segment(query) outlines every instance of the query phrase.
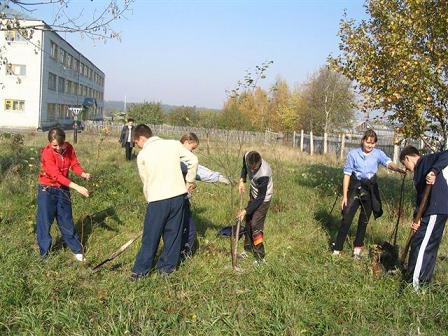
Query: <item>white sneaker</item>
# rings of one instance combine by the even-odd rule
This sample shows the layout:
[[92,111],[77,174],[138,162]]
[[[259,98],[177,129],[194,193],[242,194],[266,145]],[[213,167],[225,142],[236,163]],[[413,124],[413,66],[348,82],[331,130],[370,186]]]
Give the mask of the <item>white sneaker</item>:
[[74,254],[76,260],[80,261],[81,262],[87,261],[86,260],[83,254]]
[[245,251],[244,251],[240,253],[237,257],[240,259],[244,259],[248,258],[248,253]]
[[261,259],[259,260],[255,260],[253,263],[254,266],[256,267],[264,265],[268,264],[267,263],[265,259]]
[[229,185],[227,184],[231,184],[230,183],[229,179],[228,179],[222,175],[221,174],[218,178],[218,182],[223,183]]
[[332,255],[335,256],[339,256],[341,251],[335,250],[334,249]]

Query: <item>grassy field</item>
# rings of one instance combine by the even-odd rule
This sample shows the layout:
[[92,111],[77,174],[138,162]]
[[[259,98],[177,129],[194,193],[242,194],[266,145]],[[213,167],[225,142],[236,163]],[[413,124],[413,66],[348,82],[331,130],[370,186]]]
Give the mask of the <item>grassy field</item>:
[[[438,260],[434,283],[425,294],[417,294],[411,288],[402,286],[399,275],[390,275],[377,278],[372,275],[370,258],[355,262],[350,256],[351,240],[346,245],[345,254],[335,259],[329,253],[329,237],[336,232],[339,219],[339,198],[335,210],[329,214],[342,179],[341,164],[329,159],[309,157],[281,147],[257,147],[274,168],[275,195],[266,224],[267,265],[253,267],[251,259],[241,261],[242,274],[230,270],[229,239],[216,237],[217,230],[228,224],[236,213],[238,201],[234,187],[200,184],[193,198],[192,207],[198,230],[199,249],[195,255],[182,264],[171,277],[161,277],[154,273],[139,282],[129,282],[129,275],[139,244],[135,244],[125,253],[99,272],[93,273],[90,268],[139,232],[142,227],[145,204],[135,162],[124,162],[124,153],[115,138],[81,134],[76,149],[82,165],[96,178],[84,184],[94,193],[88,200],[72,191],[74,217],[79,229],[84,222],[84,240],[88,263],[80,264],[62,244],[56,225],[52,229],[54,246],[48,262],[40,261],[34,236],[37,164],[39,148],[46,144],[45,134],[26,134],[23,148],[10,144],[11,140],[3,140],[0,149],[0,335],[314,335],[446,335],[448,328],[448,266],[446,260]],[[367,243],[371,245],[388,239],[396,218],[400,178],[383,172],[380,179],[385,215],[378,221],[371,220],[367,233]],[[223,144],[212,143],[210,155],[201,146],[198,155],[201,163],[213,169],[231,172],[237,179],[240,160],[237,148],[226,148]],[[414,192],[408,180],[405,203],[406,213],[399,238],[402,245],[407,236]],[[446,243],[442,243],[440,256],[448,254]]]

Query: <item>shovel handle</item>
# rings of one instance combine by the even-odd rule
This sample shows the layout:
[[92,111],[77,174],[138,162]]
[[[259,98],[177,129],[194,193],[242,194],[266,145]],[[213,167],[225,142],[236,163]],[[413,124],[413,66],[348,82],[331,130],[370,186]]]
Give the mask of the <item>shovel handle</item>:
[[[418,209],[417,214],[414,220],[414,222],[419,222],[421,219],[426,209],[427,202],[429,198],[430,192],[431,194],[432,185],[430,184],[426,184],[423,194],[423,197]],[[404,264],[407,258],[409,249],[415,232],[411,229],[404,249],[400,259],[401,264]]]

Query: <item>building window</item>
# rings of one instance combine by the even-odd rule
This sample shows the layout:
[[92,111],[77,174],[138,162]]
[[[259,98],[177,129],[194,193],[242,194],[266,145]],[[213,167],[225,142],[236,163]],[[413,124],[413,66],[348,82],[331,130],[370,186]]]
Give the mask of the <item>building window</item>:
[[55,120],[56,114],[57,104],[51,103],[49,103],[47,107],[47,119],[48,121],[52,121]]
[[71,55],[68,53],[66,53],[65,63],[64,63],[66,67],[70,69],[71,68],[72,60],[72,55]]
[[50,47],[51,45],[50,51],[50,55],[53,59],[57,59],[58,52],[58,48],[57,44],[52,41],[50,41]]
[[72,82],[72,89],[71,94],[73,95],[77,95],[78,89],[78,84],[74,82]]
[[66,53],[65,50],[64,50],[61,48],[59,48],[59,63],[64,64],[64,61],[66,57]]
[[6,75],[12,75],[21,76],[25,76],[26,74],[26,65],[11,64],[7,64],[6,68]]
[[18,31],[6,31],[5,34],[5,40],[9,42],[13,42],[26,41],[26,38]]
[[57,76],[54,74],[50,72],[49,71],[48,88],[49,89],[55,91],[56,91],[56,89],[57,83],[56,85],[57,80]]
[[59,77],[58,80],[58,92],[60,93],[64,93],[65,91],[65,79],[63,77]]
[[65,83],[65,93],[70,94],[71,94],[72,88],[72,82],[70,80],[66,80]]
[[4,103],[4,107],[5,111],[24,111],[25,107],[25,101],[23,100],[17,100],[9,99],[5,99]]

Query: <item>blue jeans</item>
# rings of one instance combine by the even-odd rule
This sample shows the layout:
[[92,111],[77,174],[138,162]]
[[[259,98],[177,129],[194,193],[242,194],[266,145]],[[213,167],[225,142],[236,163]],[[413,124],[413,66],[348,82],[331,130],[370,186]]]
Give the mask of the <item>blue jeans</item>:
[[62,236],[68,247],[76,254],[81,253],[82,249],[80,241],[75,229],[75,226],[73,220],[70,193],[69,189],[64,187],[59,188],[55,188],[38,185],[37,202],[36,227],[36,236],[40,251],[40,255],[43,256],[49,252],[52,242],[52,238],[50,234],[50,229],[55,217]]
[[136,257],[135,263],[132,272],[143,275],[148,273],[152,266],[159,244],[161,237],[163,237],[164,246],[156,267],[160,273],[170,273],[174,271],[179,262],[181,248],[184,217],[184,199],[185,195],[180,195],[172,198],[148,203],[144,223],[144,227],[141,247]]

